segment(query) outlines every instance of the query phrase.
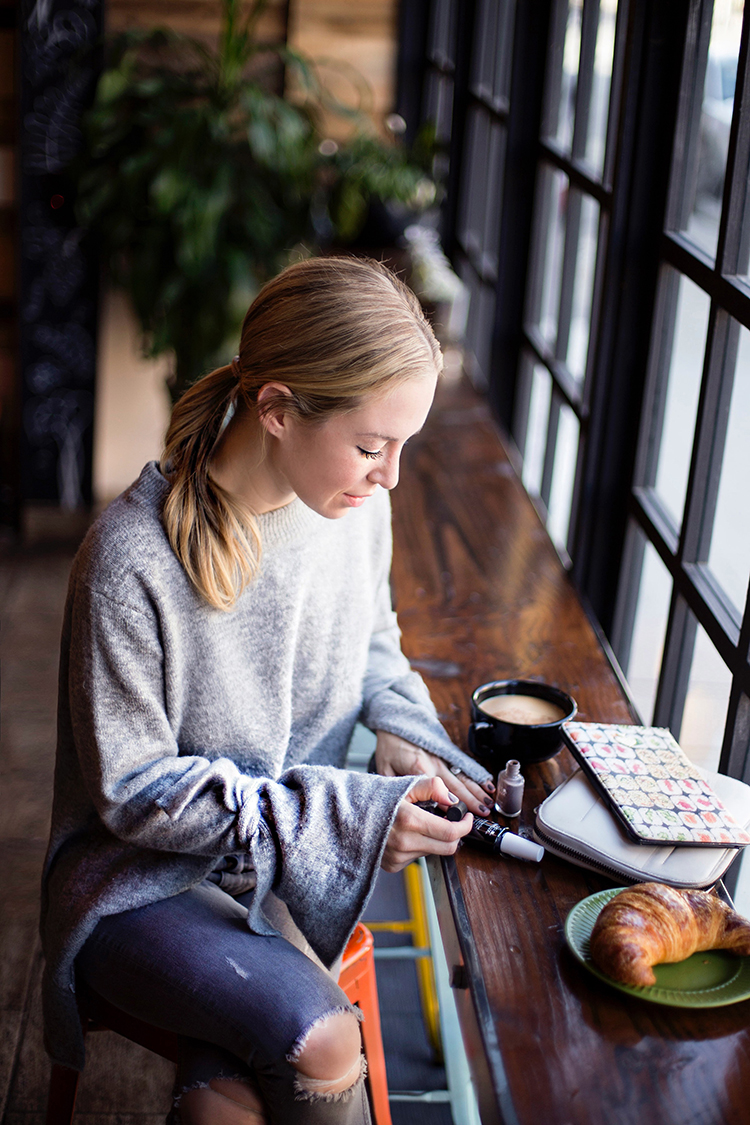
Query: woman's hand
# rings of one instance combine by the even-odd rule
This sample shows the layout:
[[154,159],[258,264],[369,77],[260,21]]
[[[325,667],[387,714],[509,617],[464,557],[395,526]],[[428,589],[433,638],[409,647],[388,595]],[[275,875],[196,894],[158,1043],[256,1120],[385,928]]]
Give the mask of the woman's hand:
[[446,762],[432,754],[391,733],[378,730],[375,759],[377,773],[386,776],[422,775],[441,778],[450,792],[465,802],[470,812],[480,816],[487,816],[491,811],[491,802],[486,794],[495,792],[492,781],[486,782],[486,789],[462,773],[454,773]]
[[461,838],[471,830],[473,818],[469,812],[459,822],[451,822],[416,806],[415,801],[436,801],[444,808],[455,802],[442,780],[436,777],[425,777],[416,783],[399,804],[396,816],[387,840],[381,866],[386,872],[398,872],[414,860],[426,854],[447,855],[454,854]]

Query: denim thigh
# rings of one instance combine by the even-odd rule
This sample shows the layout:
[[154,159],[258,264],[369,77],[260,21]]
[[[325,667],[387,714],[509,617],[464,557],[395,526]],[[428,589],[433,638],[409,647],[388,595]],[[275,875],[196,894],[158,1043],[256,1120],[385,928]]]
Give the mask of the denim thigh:
[[116,1007],[157,1027],[220,1046],[253,1067],[266,1067],[293,1053],[316,1022],[335,1012],[353,1010],[347,998],[330,975],[284,938],[252,934],[246,925],[247,908],[213,884],[205,882],[178,895],[138,909],[103,918],[77,957],[77,970],[89,986]]

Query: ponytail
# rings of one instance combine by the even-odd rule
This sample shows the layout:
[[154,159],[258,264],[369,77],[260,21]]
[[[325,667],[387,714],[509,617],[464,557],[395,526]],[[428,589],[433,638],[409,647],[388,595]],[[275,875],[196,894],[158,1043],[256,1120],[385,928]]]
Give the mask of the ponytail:
[[291,392],[280,404],[301,423],[313,424],[349,409],[407,379],[440,374],[443,363],[440,347],[413,293],[382,264],[355,258],[311,258],[292,264],[263,287],[245,316],[237,358],[198,380],[176,404],[166,438],[161,470],[172,486],[162,515],[170,543],[196,590],[214,607],[228,611],[259,570],[261,546],[259,526],[253,513],[210,478],[210,461],[231,405],[235,402],[261,419],[268,402],[258,404],[259,391],[270,382],[282,383]]
[[215,369],[190,387],[175,405],[166,437],[160,468],[172,485],[164,507],[163,519],[169,542],[195,588],[212,607],[228,611],[258,570],[261,546],[258,528],[252,513],[212,479],[209,473],[210,459],[237,389],[237,377],[234,364]]

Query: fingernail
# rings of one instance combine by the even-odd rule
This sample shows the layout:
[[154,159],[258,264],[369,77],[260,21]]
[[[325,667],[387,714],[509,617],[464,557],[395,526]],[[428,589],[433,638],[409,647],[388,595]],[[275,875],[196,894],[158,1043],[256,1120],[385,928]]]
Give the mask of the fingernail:
[[479,806],[479,811],[484,815],[490,814],[491,809],[487,806],[483,804]]
[[485,783],[484,787],[485,791],[491,794],[495,792],[496,788],[495,784],[490,781],[490,782]]
[[453,793],[449,793],[449,799],[452,803],[456,804],[459,800],[459,797]]

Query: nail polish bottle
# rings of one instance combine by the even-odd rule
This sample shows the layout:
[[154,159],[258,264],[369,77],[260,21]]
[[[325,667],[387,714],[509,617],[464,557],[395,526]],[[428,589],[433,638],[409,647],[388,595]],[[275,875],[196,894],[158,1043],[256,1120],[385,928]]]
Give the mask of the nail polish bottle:
[[525,781],[520,771],[520,763],[516,760],[509,760],[498,776],[496,795],[496,811],[507,817],[516,817],[520,815],[522,803]]

